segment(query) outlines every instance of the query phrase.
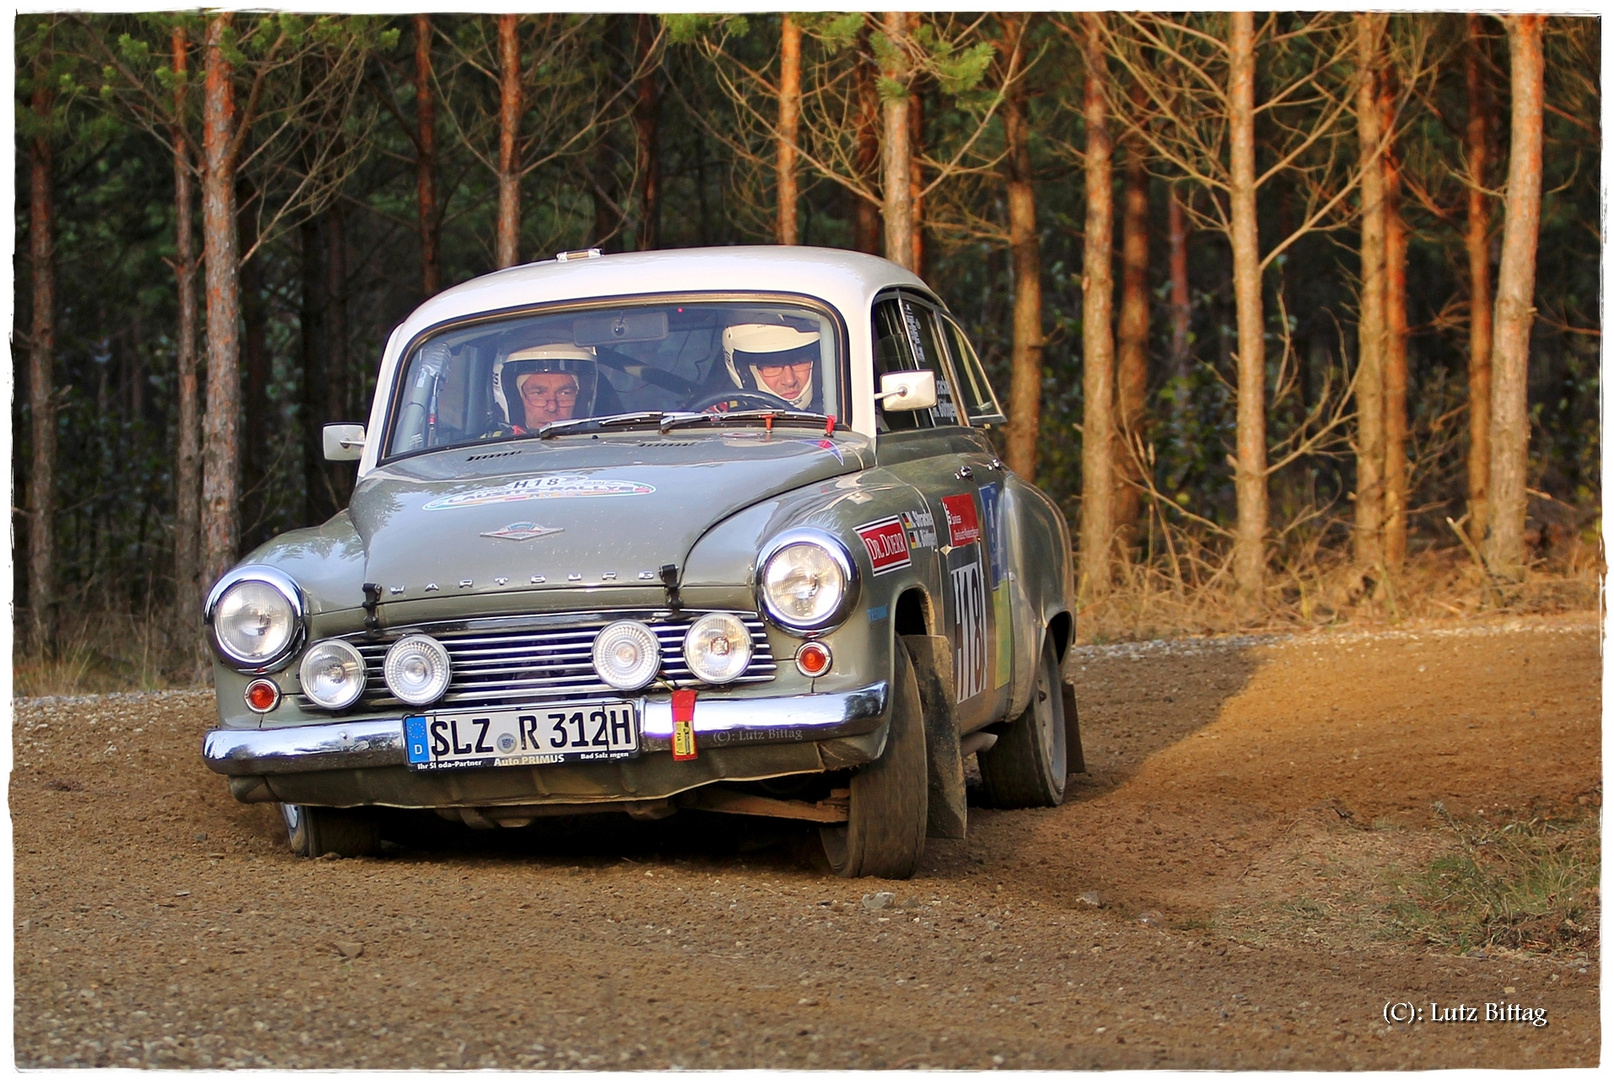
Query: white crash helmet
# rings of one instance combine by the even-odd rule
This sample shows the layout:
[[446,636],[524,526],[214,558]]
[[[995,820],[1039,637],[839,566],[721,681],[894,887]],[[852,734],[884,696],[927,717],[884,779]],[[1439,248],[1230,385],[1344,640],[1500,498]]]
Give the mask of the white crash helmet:
[[535,373],[562,373],[576,376],[578,383],[578,400],[573,414],[576,418],[592,415],[598,381],[597,361],[593,349],[567,344],[550,344],[513,350],[495,361],[492,379],[493,397],[506,424],[513,426],[521,424],[525,418],[525,411],[521,403],[519,382],[522,376]]
[[815,368],[799,394],[788,402],[794,408],[805,409],[813,399],[819,354],[820,332],[804,331],[780,324],[744,323],[727,327],[721,335],[727,369],[736,386],[742,390],[757,391],[777,397],[759,378],[758,367],[812,362]]

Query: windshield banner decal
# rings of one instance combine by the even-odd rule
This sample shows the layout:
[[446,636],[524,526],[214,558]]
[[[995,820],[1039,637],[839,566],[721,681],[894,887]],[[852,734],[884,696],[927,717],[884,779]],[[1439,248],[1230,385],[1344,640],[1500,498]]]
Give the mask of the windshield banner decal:
[[423,510],[435,510],[543,499],[625,496],[649,494],[656,490],[653,486],[642,482],[589,477],[584,475],[561,475],[521,479],[497,486],[480,488],[458,494],[431,500],[424,504]]

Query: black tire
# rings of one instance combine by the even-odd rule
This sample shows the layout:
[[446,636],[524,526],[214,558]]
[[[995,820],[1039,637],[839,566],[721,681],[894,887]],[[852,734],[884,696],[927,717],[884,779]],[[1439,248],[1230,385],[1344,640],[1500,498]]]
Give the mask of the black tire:
[[913,665],[906,646],[899,640],[893,643],[892,711],[885,749],[879,758],[861,768],[851,779],[848,825],[820,829],[823,848],[833,870],[841,877],[874,876],[893,879],[910,879],[917,870],[925,843],[928,807],[928,776],[923,712]]
[[993,747],[978,754],[983,790],[989,805],[1005,809],[1058,806],[1064,801],[1067,773],[1067,730],[1064,714],[1062,689],[1052,641],[1044,644],[1030,701],[1022,715],[1006,725]]
[[349,857],[373,855],[380,849],[380,824],[373,815],[358,811],[281,803],[280,809],[287,828],[289,843],[293,854],[314,859],[329,853]]

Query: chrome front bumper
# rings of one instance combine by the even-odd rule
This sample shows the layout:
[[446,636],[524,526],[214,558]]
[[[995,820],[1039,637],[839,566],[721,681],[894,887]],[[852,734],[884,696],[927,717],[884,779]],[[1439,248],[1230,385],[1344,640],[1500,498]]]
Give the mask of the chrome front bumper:
[[[391,718],[358,720],[255,729],[213,728],[204,738],[203,759],[210,770],[228,776],[260,776],[405,765],[407,761],[403,716]],[[889,684],[882,681],[850,692],[774,698],[699,698],[692,717],[698,749],[827,739],[865,734],[876,729],[888,710]],[[665,698],[640,700],[641,744],[644,751],[669,750],[673,728],[671,702]]]

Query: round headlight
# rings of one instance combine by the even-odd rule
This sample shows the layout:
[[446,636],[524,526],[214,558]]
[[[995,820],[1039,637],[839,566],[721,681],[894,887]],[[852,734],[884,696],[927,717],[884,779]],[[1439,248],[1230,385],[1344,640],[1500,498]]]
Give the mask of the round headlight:
[[714,684],[729,683],[743,674],[751,659],[752,647],[749,631],[739,617],[726,613],[711,613],[697,620],[686,634],[683,649],[685,659],[692,673],[703,682]]
[[384,661],[384,675],[387,686],[394,696],[409,705],[426,705],[436,701],[447,689],[451,676],[450,658],[445,648],[433,638],[423,635],[410,635],[399,640],[389,650]]
[[362,693],[366,682],[365,663],[357,649],[346,641],[328,639],[313,644],[304,655],[299,671],[303,693],[315,704],[328,710],[341,710],[354,703]]
[[787,629],[805,631],[821,629],[844,618],[848,604],[851,579],[850,564],[844,552],[811,538],[785,542],[767,557],[760,575],[760,591],[765,608],[773,619]]
[[653,680],[661,665],[661,654],[658,639],[648,627],[638,621],[624,620],[607,625],[596,637],[592,653],[594,667],[604,682],[616,689],[627,691],[641,689]]
[[294,649],[301,631],[301,602],[295,586],[285,575],[251,572],[232,578],[228,575],[215,586],[205,612],[217,648],[224,657],[239,666],[263,671],[286,658]]

